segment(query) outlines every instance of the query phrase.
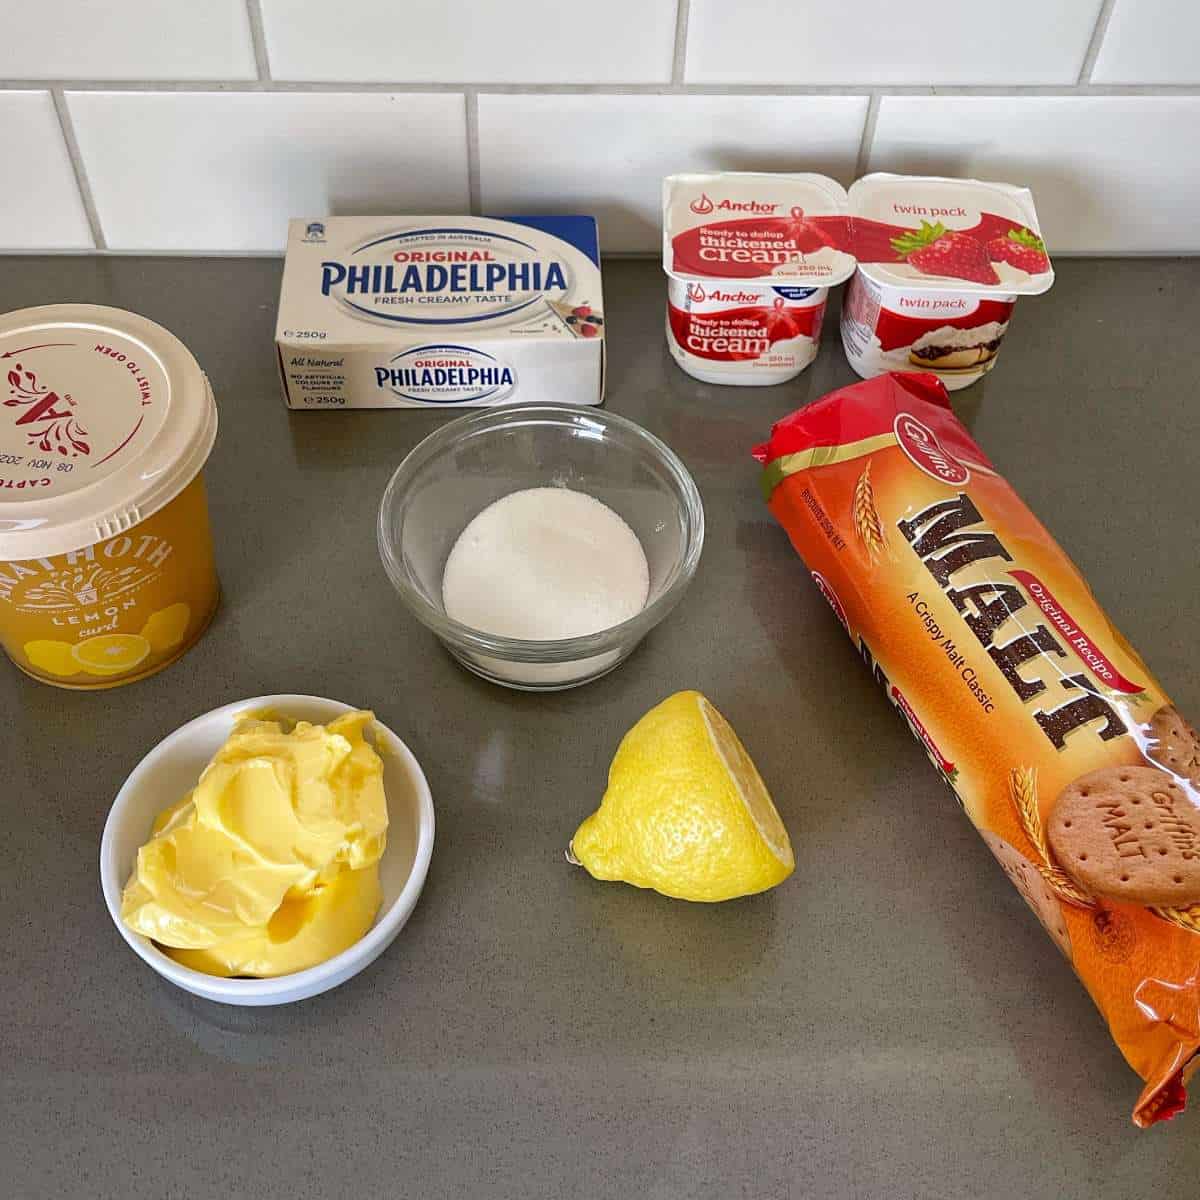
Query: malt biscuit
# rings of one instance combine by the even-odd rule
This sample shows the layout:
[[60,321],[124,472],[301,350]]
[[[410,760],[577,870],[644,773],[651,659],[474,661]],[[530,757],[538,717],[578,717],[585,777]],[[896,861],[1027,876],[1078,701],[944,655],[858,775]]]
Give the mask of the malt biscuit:
[[1141,905],[1186,906],[1200,902],[1200,813],[1184,788],[1170,775],[1156,767],[1120,766],[1097,769],[1077,778],[1059,793],[1047,826],[1047,840],[1060,866],[1089,892]]
[[1149,723],[1150,743],[1147,748],[1148,755],[1167,770],[1187,780],[1196,788],[1200,788],[1200,735],[1181,715],[1172,705],[1164,705],[1155,712]]
[[990,831],[982,831],[983,838],[1005,872],[1067,959],[1071,960],[1071,941],[1061,904],[1036,867],[1014,846]]

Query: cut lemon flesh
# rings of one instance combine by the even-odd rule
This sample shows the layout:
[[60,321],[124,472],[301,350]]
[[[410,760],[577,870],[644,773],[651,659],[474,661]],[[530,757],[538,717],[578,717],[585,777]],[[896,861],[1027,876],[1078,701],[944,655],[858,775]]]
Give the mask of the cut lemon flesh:
[[705,697],[700,697],[700,705],[714,746],[758,831],[774,855],[790,869],[794,867],[794,856],[786,830],[758,770],[737,735],[723,716]]

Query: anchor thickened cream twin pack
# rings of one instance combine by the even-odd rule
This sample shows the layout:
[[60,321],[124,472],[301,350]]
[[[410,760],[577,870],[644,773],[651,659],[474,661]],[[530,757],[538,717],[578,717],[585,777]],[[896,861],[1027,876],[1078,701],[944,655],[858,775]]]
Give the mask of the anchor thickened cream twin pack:
[[1054,277],[1029,190],[1007,184],[963,179],[874,174],[858,179],[847,191],[836,181],[817,174],[728,173],[668,176],[663,187],[663,267],[668,278],[667,345],[681,369],[705,382],[740,385],[775,384],[791,379],[815,359],[828,289],[850,279],[841,310],[841,336],[849,364],[865,379],[897,370],[935,373],[950,391],[970,385],[992,369],[1018,296],[1046,292]]
[[294,409],[468,407],[543,401],[595,405],[603,401],[604,323],[597,232],[593,217],[568,215],[497,218],[462,216],[344,217],[293,220],[290,224],[276,338],[283,391],[288,406]]

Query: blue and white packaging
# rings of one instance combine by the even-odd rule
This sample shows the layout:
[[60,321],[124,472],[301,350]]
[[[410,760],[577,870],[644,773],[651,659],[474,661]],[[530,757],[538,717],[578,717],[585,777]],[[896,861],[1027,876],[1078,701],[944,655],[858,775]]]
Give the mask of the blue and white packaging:
[[287,405],[293,409],[483,407],[509,403],[548,402],[596,405],[603,401],[605,342],[600,263],[595,219],[587,216],[526,216],[499,218],[464,216],[407,216],[403,217],[328,217],[290,221],[276,335],[281,380]]

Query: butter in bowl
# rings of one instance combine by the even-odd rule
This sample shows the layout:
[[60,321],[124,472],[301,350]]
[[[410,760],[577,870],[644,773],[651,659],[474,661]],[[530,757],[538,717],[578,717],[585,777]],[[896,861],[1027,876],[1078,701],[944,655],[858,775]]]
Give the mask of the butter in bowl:
[[124,939],[159,974],[194,994],[231,1004],[268,1005],[303,999],[337,986],[372,962],[399,933],[419,898],[433,848],[434,817],[429,787],[416,760],[397,736],[370,715],[335,701],[303,696],[272,696],[235,703],[196,719],[167,737],[135,768],[112,806],[101,843],[101,877],[107,907]]

